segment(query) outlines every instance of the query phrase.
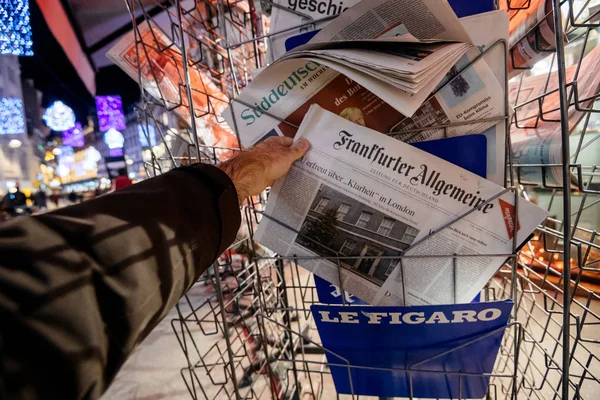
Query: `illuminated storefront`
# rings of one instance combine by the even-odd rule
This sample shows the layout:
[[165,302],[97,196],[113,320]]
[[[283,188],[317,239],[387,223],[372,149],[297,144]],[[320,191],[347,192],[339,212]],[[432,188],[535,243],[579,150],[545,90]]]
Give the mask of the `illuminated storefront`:
[[55,167],[44,164],[40,165],[40,172],[38,175],[37,185],[45,185],[51,188],[58,188],[60,185],[64,191],[75,191],[79,192],[83,191],[94,190],[99,187],[102,189],[106,189],[110,187],[110,180],[98,176],[98,163],[102,158],[97,149],[93,146],[77,151],[73,151],[73,148],[68,146],[62,146],[55,149],[54,153],[48,152],[46,156],[46,161],[57,160]]

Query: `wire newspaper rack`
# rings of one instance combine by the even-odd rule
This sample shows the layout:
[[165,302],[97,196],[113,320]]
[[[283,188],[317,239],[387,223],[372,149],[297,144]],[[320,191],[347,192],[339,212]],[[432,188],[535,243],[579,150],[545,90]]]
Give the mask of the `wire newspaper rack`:
[[[600,206],[597,165],[583,160],[580,154],[600,137],[598,130],[593,131],[598,97],[579,97],[578,76],[585,51],[598,44],[599,10],[590,11],[590,1],[553,0],[554,13],[556,41],[547,73],[546,89],[539,97],[514,105],[514,114],[510,111],[508,75],[502,84],[507,94],[504,115],[493,119],[507,128],[506,189],[514,192],[516,201],[544,195],[551,215],[519,252],[515,242],[506,262],[482,291],[482,301],[514,299],[513,317],[504,335],[501,348],[490,382],[487,399],[520,398],[547,399],[592,399],[600,393],[600,291],[600,240],[596,223],[588,223]],[[192,399],[357,399],[366,396],[335,394],[326,348],[321,345],[309,307],[319,302],[312,274],[300,267],[311,258],[275,255],[254,241],[253,233],[264,214],[268,193],[247,200],[241,211],[243,223],[236,241],[197,284],[214,287],[214,294],[199,302],[186,295],[177,306],[177,317],[170,322],[187,362],[179,371]],[[211,101],[216,101],[212,93],[206,92],[208,108],[195,111],[189,71],[194,68],[209,77],[222,92],[234,98],[251,80],[254,70],[266,66],[270,57],[269,42],[274,35],[314,26],[319,22],[307,17],[302,24],[276,32],[269,31],[269,16],[273,8],[303,16],[300,12],[286,9],[279,0],[182,0],[158,1],[124,0],[138,32],[140,14],[171,39],[185,61],[179,73],[182,79],[178,89],[179,101],[153,97],[143,90],[142,103],[136,110],[144,134],[150,144],[150,126],[156,131],[163,146],[152,147],[144,166],[149,177],[181,165],[196,162],[217,163],[224,153],[231,154],[239,149],[206,145],[193,117],[173,135],[165,120],[165,112],[189,107],[195,117],[210,116],[222,121]],[[571,161],[563,164],[516,164],[511,158],[510,127],[532,129],[544,122],[561,123],[563,158]],[[574,154],[570,150],[568,116],[573,110],[585,114],[576,131],[580,132]],[[508,43],[499,41],[472,62],[484,60],[490,51],[501,49],[516,69]],[[509,0],[506,7],[513,12],[533,7],[535,0]],[[159,42],[145,43],[136,32],[137,52],[149,47],[160,52],[169,50]],[[543,181],[533,184],[523,179],[523,170],[539,169]],[[560,186],[546,180],[547,170],[559,168],[564,183]],[[519,110],[536,103],[538,114],[521,120]],[[576,66],[572,80],[566,80],[567,59],[565,52],[579,54],[569,58],[569,66]],[[545,99],[558,95],[560,107],[544,109]],[[560,87],[549,90],[550,71],[556,71]],[[403,134],[434,129],[446,130],[454,124],[404,131]],[[454,267],[466,256],[438,255],[430,257],[452,259]],[[451,376],[462,382],[463,372],[429,372]],[[342,287],[336,292],[346,306],[350,301]],[[341,255],[329,257],[342,272]],[[338,365],[350,370],[366,367],[347,363]],[[159,6],[163,11],[160,18],[148,9]],[[365,260],[381,258],[367,255],[353,258]],[[576,184],[571,184],[570,174],[576,175]],[[570,38],[567,45],[561,39],[565,34]],[[419,369],[405,370],[409,375]]]

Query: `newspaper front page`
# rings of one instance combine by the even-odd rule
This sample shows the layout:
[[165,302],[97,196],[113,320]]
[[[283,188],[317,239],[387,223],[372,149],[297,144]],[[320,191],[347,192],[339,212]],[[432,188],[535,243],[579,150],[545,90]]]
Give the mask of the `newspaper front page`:
[[[283,101],[273,102],[279,98],[274,92],[285,79],[297,70],[301,72],[307,67],[312,70],[312,64],[304,64],[297,60],[288,60],[265,75],[259,75],[232,104],[223,116],[231,126],[237,125],[243,145],[249,146],[267,137],[276,135],[294,137],[302,118],[311,104],[316,104],[349,120],[384,133],[504,115],[504,89],[497,81],[504,81],[504,71],[505,55],[503,46],[497,46],[487,52],[485,56],[457,77],[456,72],[463,69],[483,51],[493,46],[498,40],[507,39],[508,19],[505,12],[495,11],[459,19],[477,46],[461,58],[438,86],[432,78],[432,86],[440,87],[456,76],[455,82],[443,89],[433,98],[423,103],[411,99],[418,108],[412,118],[407,118],[390,105],[399,103],[406,107],[409,103],[392,86],[372,78],[368,89],[351,78],[359,73],[341,64],[335,65],[337,72],[324,66],[316,70],[298,87],[288,93]],[[488,178],[501,186],[504,182],[504,148],[506,133],[505,121],[474,124],[452,129],[445,133],[449,136],[477,133],[485,133],[488,139]],[[409,135],[397,135],[399,139],[413,141],[432,140],[444,136],[444,130],[432,130]],[[266,109],[268,113],[252,113],[252,106]],[[305,59],[322,65],[322,60]],[[422,93],[429,95],[425,89]]]
[[[300,265],[372,305],[392,305],[439,304],[471,301],[507,258],[491,254],[509,254],[512,250],[514,227],[514,195],[500,187],[463,169],[387,136],[350,122],[317,106],[312,106],[302,123],[296,138],[304,137],[311,142],[311,148],[303,158],[295,163],[288,174],[274,184],[264,216],[256,233],[256,241],[282,255],[301,257]],[[516,226],[516,242],[523,242],[548,213],[534,205],[521,199]],[[477,257],[458,258],[455,269],[451,257],[405,258],[401,263],[398,258],[403,253],[409,256],[423,255],[432,256],[483,254]],[[446,229],[440,228],[471,210],[475,210]]]
[[[429,86],[423,89],[419,99],[412,99],[388,84],[339,63],[309,58],[303,61],[296,59],[285,60],[267,68],[268,73],[260,73],[252,83],[235,100],[223,114],[230,127],[240,132],[242,145],[249,146],[269,136],[282,134],[275,127],[341,73],[360,86],[361,97],[375,100],[364,104],[362,110],[348,110],[346,114],[354,114],[372,112],[377,103],[383,102],[405,115],[411,116],[427,97]],[[442,39],[471,43],[470,39],[450,6],[446,3],[440,4],[433,0],[417,1],[400,0],[387,1],[377,0],[375,1],[364,1],[347,10],[328,25],[332,29],[323,29],[309,44],[331,41],[336,34],[347,26],[350,30],[343,39],[352,40],[394,36],[398,29],[403,33],[407,32],[416,37],[424,37],[428,39],[437,35]],[[366,31],[369,35],[357,37],[350,34],[355,19],[368,14],[384,21],[373,25]],[[422,28],[429,22],[434,23],[431,32]],[[291,89],[280,88],[286,81],[290,83]],[[410,21],[409,26],[402,25],[403,20]],[[398,113],[394,112],[386,120],[394,118]],[[372,13],[385,13],[383,17]],[[329,69],[326,65],[333,65],[334,69]],[[333,99],[338,103],[342,97]],[[397,122],[403,117],[399,117],[393,122]],[[432,91],[437,82],[433,82]],[[278,91],[279,87],[285,98]],[[359,115],[353,119],[361,119]]]
[[[364,115],[379,108],[378,104],[385,103],[387,109],[396,110],[384,119],[391,122],[386,128],[386,132],[405,115],[412,115],[419,107],[458,58],[468,49],[463,46],[456,48],[455,44],[448,44],[431,52],[420,52],[410,58],[396,56],[398,67],[409,61],[424,68],[433,68],[435,64],[428,61],[428,57],[435,57],[437,51],[444,52],[450,56],[440,63],[444,69],[436,68],[435,74],[422,79],[420,91],[416,94],[407,93],[393,86],[388,82],[359,71],[341,63],[313,57],[284,59],[270,66],[267,70],[262,72],[222,114],[229,126],[239,130],[243,146],[249,146],[269,136],[281,133],[274,130],[276,126],[310,99],[320,93],[322,99],[329,99],[329,103],[340,104],[353,96],[355,101],[361,99],[366,101],[353,107],[359,110],[347,110],[346,114],[359,111]],[[346,91],[340,92],[339,81],[348,82]],[[387,44],[396,45],[396,41],[390,40]],[[337,79],[336,83],[331,87],[330,83]],[[340,72],[344,74],[345,78],[340,78]]]
[[[386,83],[368,76],[341,63],[307,58],[304,63],[299,60],[286,60],[268,68],[268,73],[261,73],[230,106],[222,115],[231,127],[239,131],[243,146],[249,146],[269,136],[282,135],[282,131],[294,131],[298,125],[287,123],[288,128],[279,128],[284,120],[323,89],[322,99],[326,99],[325,92],[332,92],[328,103],[340,104],[352,96],[354,105],[338,110],[330,110],[339,113],[348,108],[343,115],[349,115],[351,120],[362,121],[383,119],[387,129],[381,132],[389,132],[390,128],[406,116],[414,113],[435,87],[443,75],[432,77],[430,87],[425,87],[418,98],[405,96],[393,87]],[[436,28],[429,33],[451,40],[471,42],[470,38],[449,5],[430,1],[379,1],[363,2],[348,10],[341,16],[335,19],[333,30],[328,31],[324,30],[320,37],[325,42],[329,41],[335,33],[361,15],[377,11],[386,13],[386,23],[379,23],[373,26],[367,39],[395,36],[399,32],[428,37],[422,26],[432,21]],[[348,86],[358,86],[345,94],[341,86],[336,84],[335,88],[326,86],[335,79],[340,72],[346,75]],[[281,89],[285,94],[285,100],[277,91],[288,80],[294,87],[290,90]],[[420,21],[408,29],[401,23],[402,19]],[[348,34],[345,38],[353,40],[357,38]],[[357,103],[358,98],[364,100],[362,104]],[[313,45],[318,41],[313,40],[308,44]],[[384,113],[391,108],[396,111]],[[418,15],[413,14],[415,10],[420,11]],[[318,103],[327,108],[328,104]],[[366,118],[367,114],[371,114],[371,118]],[[332,70],[326,66],[333,66]]]

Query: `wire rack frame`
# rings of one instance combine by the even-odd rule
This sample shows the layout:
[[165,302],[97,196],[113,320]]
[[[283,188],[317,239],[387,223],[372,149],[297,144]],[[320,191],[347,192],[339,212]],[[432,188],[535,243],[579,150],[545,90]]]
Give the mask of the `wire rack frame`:
[[[580,99],[577,80],[585,50],[599,25],[593,21],[599,12],[584,14],[590,3],[553,0],[556,42],[549,71],[555,66],[559,86],[526,103],[517,104],[511,122],[515,127],[533,128],[539,123],[553,122],[562,124],[562,155],[572,163],[556,164],[514,164],[509,150],[507,157],[507,188],[515,193],[515,205],[519,196],[528,199],[534,187],[520,178],[522,168],[540,168],[543,178],[547,169],[558,168],[564,177],[562,186],[551,185],[544,180],[534,188],[551,193],[549,207],[562,201],[563,216],[548,219],[528,244],[518,253],[505,254],[508,261],[483,291],[485,300],[512,298],[515,302],[511,326],[506,332],[488,392],[488,398],[591,399],[600,388],[600,337],[593,332],[600,323],[599,296],[592,286],[598,270],[600,243],[596,227],[586,228],[580,223],[584,214],[596,211],[600,202],[597,190],[592,189],[598,167],[578,162],[580,152],[597,140],[598,134],[584,141],[591,116],[599,110],[593,105],[598,95]],[[244,232],[198,285],[212,285],[215,293],[197,305],[186,295],[177,307],[178,317],[171,323],[187,361],[180,372],[192,399],[244,398],[301,399],[332,398],[325,386],[331,386],[331,375],[324,355],[330,352],[319,343],[308,306],[318,302],[312,278],[299,267],[308,258],[274,255],[253,240],[253,231],[264,214],[266,196],[250,199],[242,210]],[[184,156],[172,153],[166,139],[166,127],[160,124],[158,116],[166,106],[172,110],[191,105],[190,115],[198,115],[193,108],[189,69],[196,68],[208,73],[227,94],[237,95],[250,80],[251,70],[265,66],[270,36],[304,26],[314,26],[317,20],[276,32],[265,32],[255,1],[173,0],[170,7],[164,7],[170,21],[164,30],[185,59],[179,91],[181,102],[174,105],[144,93],[141,107],[137,110],[140,124],[156,126],[167,155],[154,155],[146,165],[149,177],[185,163],[196,162],[217,163],[219,150],[236,150],[203,145],[192,117],[186,133],[179,138],[188,150]],[[574,156],[569,150],[568,113],[574,109],[583,114],[583,131]],[[564,33],[570,36],[569,46],[584,42],[576,66],[575,77],[569,82],[566,77]],[[533,102],[537,104],[538,110],[533,127],[519,119],[519,110]],[[148,2],[125,0],[132,15],[148,6]],[[510,10],[527,10],[532,0],[508,2]],[[559,97],[560,107],[544,110],[544,100],[554,95]],[[193,41],[200,49],[197,57],[190,56],[187,49]],[[262,0],[260,9],[264,11],[281,5]],[[578,185],[572,186],[567,177],[576,173]],[[455,266],[462,257],[454,255],[437,255],[451,258]],[[570,202],[576,195],[579,204],[573,212]],[[539,257],[539,249],[552,256],[547,260]],[[509,120],[507,97],[507,112],[496,121]],[[218,115],[211,106],[204,113]],[[342,363],[348,369],[365,368]],[[335,394],[337,398],[360,398]],[[435,127],[446,131],[451,125]],[[512,148],[507,134],[507,150]]]
[[[519,365],[519,372],[523,375],[519,390],[528,398],[592,398],[599,382],[598,355],[597,339],[588,338],[581,334],[598,324],[597,313],[592,307],[598,295],[582,281],[584,271],[597,272],[594,267],[588,268],[588,263],[596,264],[589,256],[598,250],[595,228],[591,230],[579,226],[584,211],[593,211],[596,201],[586,204],[589,196],[599,193],[590,189],[597,165],[565,164],[513,165],[519,185],[521,168],[540,168],[544,178],[549,168],[560,168],[563,178],[563,186],[553,186],[542,180],[542,187],[552,191],[549,209],[554,200],[562,201],[563,215],[561,219],[549,218],[534,238],[521,253],[518,259],[518,268],[516,277],[505,269],[500,273],[501,281],[494,281],[500,293],[507,295],[507,284],[517,279],[520,294],[515,300],[520,320],[523,324],[526,334],[522,348],[528,361]],[[554,65],[560,86],[555,90],[545,90],[542,95],[525,103],[516,105],[513,123],[517,128],[535,128],[541,122],[561,123],[562,158],[577,162],[581,150],[597,140],[597,135],[583,143],[590,116],[598,110],[589,106],[597,99],[597,95],[581,100],[578,95],[577,79],[592,30],[596,30],[599,23],[589,24],[593,14],[582,21],[578,20],[589,3],[585,3],[579,10],[575,10],[574,2],[560,2],[567,10],[566,24],[562,24],[561,9],[558,2],[554,2],[554,20],[556,28],[556,51],[553,55],[546,82],[547,88]],[[571,41],[570,46],[583,43],[572,80],[567,82],[563,37],[563,32],[577,34]],[[574,109],[584,114],[584,124],[575,155],[571,155],[569,147],[569,111]],[[530,103],[537,103],[538,113],[534,117],[534,125],[525,126],[519,119],[519,110]],[[544,99],[557,94],[560,100],[560,107],[552,110],[544,108]],[[571,201],[574,194],[584,194],[577,211],[572,212]],[[552,255],[548,263],[536,258],[536,247]],[[569,175],[574,170],[577,174],[578,187],[572,187]],[[547,119],[545,113],[560,112],[560,119]],[[557,265],[559,257],[566,261],[563,268]],[[572,254],[576,254],[575,261],[571,263]],[[523,190],[524,196],[528,195],[527,190]],[[512,355],[506,354],[508,360]],[[512,339],[507,335],[506,340]]]

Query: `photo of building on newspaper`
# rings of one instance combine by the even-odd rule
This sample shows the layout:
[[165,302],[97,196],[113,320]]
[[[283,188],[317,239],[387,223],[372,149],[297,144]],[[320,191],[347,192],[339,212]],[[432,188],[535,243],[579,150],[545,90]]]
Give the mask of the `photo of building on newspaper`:
[[325,184],[321,184],[320,188],[311,205],[295,243],[321,256],[348,256],[357,258],[340,258],[341,267],[359,275],[377,285],[381,286],[400,261],[391,257],[398,257],[414,240],[418,234],[419,230],[360,202]]

